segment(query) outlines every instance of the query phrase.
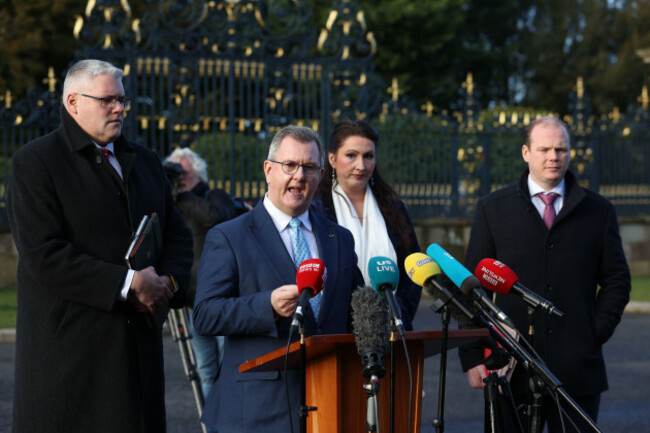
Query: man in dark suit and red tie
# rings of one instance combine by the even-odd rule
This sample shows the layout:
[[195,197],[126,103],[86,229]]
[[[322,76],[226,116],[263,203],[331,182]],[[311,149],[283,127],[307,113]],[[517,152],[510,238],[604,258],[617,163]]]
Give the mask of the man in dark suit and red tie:
[[[534,317],[534,347],[571,396],[593,420],[597,420],[601,393],[608,388],[602,345],[611,337],[629,300],[631,286],[629,270],[623,250],[614,206],[600,195],[579,185],[569,169],[571,154],[569,130],[561,120],[551,117],[535,119],[528,128],[522,155],[528,166],[518,184],[494,192],[478,201],[466,256],[466,266],[473,271],[483,258],[497,259],[512,269],[524,286],[548,300],[564,313],[564,317],[549,316],[538,310]],[[476,344],[461,347],[460,352],[462,366],[472,387],[482,388],[486,372],[483,360],[483,348]],[[496,302],[514,322],[522,335],[527,336],[529,324],[526,303],[517,296],[496,295]],[[510,383],[517,403],[527,403],[527,371],[521,366],[516,366]],[[557,407],[548,394],[544,394],[542,418],[547,422],[550,432],[562,431]],[[589,431],[585,422],[571,409],[566,409],[581,431]],[[512,422],[506,431],[516,431]],[[567,431],[574,431],[566,419]],[[506,423],[514,419],[508,414]]]
[[292,421],[294,431],[299,432],[299,372],[289,369],[287,376],[291,407],[291,414],[287,404],[284,373],[279,371],[240,373],[238,369],[240,364],[286,345],[292,314],[299,296],[296,280],[297,265],[306,257],[322,259],[327,269],[327,279],[323,291],[314,297],[303,315],[306,335],[349,333],[351,293],[364,282],[358,269],[353,237],[349,231],[308,210],[323,172],[324,154],[318,134],[306,127],[289,126],[280,130],[273,138],[264,167],[268,191],[261,202],[250,212],[212,228],[207,235],[199,267],[194,316],[195,330],[204,335],[225,335],[224,356],[220,373],[207,398],[202,419],[206,425],[220,432],[255,433],[289,432]]
[[[74,64],[68,71],[64,84],[60,128],[22,146],[13,156],[7,203],[10,227],[19,255],[17,282],[18,306],[16,337],[16,365],[13,428],[15,432],[51,432],[160,433],[166,430],[161,322],[153,319],[153,314],[164,317],[169,306],[178,308],[183,305],[183,293],[188,284],[193,255],[191,234],[176,208],[159,158],[153,151],[128,140],[122,135],[123,116],[130,103],[123,89],[121,69],[101,60],[84,60]],[[133,234],[143,216],[156,212],[163,240],[159,256],[145,269],[129,270],[124,258]]]

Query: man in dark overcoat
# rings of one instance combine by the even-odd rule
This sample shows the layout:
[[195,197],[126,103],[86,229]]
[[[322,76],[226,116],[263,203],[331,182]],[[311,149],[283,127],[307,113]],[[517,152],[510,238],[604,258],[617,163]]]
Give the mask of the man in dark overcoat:
[[[13,427],[15,432],[55,432],[158,433],[166,431],[161,323],[167,307],[181,307],[193,259],[191,234],[175,207],[168,183],[158,157],[151,151],[126,139],[121,133],[124,112],[129,106],[122,83],[122,70],[100,60],[84,60],[73,65],[68,72],[64,84],[60,127],[51,133],[27,143],[14,154],[7,201],[10,226],[19,255],[14,408]],[[157,212],[162,234],[162,250],[151,266],[137,270],[128,269],[124,257],[133,233],[142,217]]]
[[[547,300],[564,313],[564,317],[550,316],[539,310],[533,315],[534,347],[545,363],[571,396],[593,420],[597,420],[601,393],[608,388],[602,345],[612,336],[628,301],[631,287],[630,274],[622,246],[615,209],[609,201],[595,192],[580,186],[569,168],[571,153],[568,128],[561,120],[550,117],[535,119],[528,128],[522,155],[528,166],[518,183],[492,193],[478,201],[466,256],[466,265],[472,272],[483,258],[497,259],[513,270],[523,285]],[[477,345],[468,345],[460,348],[461,362],[472,387],[482,388],[486,372],[483,360],[483,348]],[[511,294],[496,296],[496,302],[513,321],[523,336],[528,338],[530,324],[527,306],[523,299]],[[512,376],[511,385],[517,403],[528,404],[528,375],[523,365],[517,365]],[[544,392],[542,419],[547,421],[550,432],[562,431],[556,404],[548,393]],[[581,431],[589,431],[587,424],[565,404],[566,410]],[[507,431],[515,431],[512,416],[506,416]],[[566,431],[574,431],[569,422],[565,417]],[[547,206],[544,195],[554,195]]]

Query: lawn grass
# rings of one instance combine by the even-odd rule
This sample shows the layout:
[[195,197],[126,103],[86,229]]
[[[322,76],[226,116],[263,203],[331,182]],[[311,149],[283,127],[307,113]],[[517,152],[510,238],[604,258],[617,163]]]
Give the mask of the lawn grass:
[[639,301],[650,302],[650,276],[645,276],[643,277],[633,277],[632,282],[631,301]]
[[17,310],[16,305],[16,288],[0,288],[0,329],[9,328],[15,328]]
[[[0,288],[0,329],[7,328],[14,328],[16,321],[16,289],[12,287],[13,288]],[[639,301],[650,302],[650,276],[646,276],[642,277],[632,277],[632,284],[631,301]]]

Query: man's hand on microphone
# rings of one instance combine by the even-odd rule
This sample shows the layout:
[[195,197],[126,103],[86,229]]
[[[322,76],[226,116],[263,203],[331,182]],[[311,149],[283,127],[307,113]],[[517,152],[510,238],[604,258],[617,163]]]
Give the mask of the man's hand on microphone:
[[292,285],[284,285],[272,291],[271,296],[271,304],[273,309],[278,316],[285,317],[289,317],[292,315],[299,297],[298,286],[294,284]]
[[467,371],[467,376],[469,384],[472,388],[482,389],[484,386],[483,378],[484,380],[487,376],[485,365],[481,364],[472,368]]
[[163,278],[157,275],[154,267],[150,266],[142,270],[135,272],[129,292],[134,296],[128,298],[134,303],[138,311],[146,311],[153,314],[157,310],[169,304],[170,300],[173,298],[173,294]]

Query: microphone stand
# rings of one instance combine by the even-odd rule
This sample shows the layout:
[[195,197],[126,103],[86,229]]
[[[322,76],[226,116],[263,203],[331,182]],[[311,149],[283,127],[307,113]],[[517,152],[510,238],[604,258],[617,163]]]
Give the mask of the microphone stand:
[[395,421],[395,376],[396,372],[395,367],[396,362],[395,353],[395,342],[397,338],[396,326],[394,320],[392,320],[390,340],[389,347],[390,345],[390,411],[389,415],[390,427],[390,433],[394,433]]
[[[528,369],[529,398],[527,414],[529,423],[529,433],[541,433],[542,429],[542,396],[541,391],[542,383],[536,378],[532,374]],[[530,306],[527,306],[528,330],[528,340],[530,347],[534,347],[535,333],[535,315],[536,309]]]
[[317,407],[311,407],[306,405],[306,356],[305,333],[304,325],[301,321],[299,325],[300,341],[300,407],[299,411],[300,425],[300,429],[301,433],[307,433],[307,419],[309,412],[317,410]]
[[506,353],[504,350],[498,347],[494,347],[491,355],[485,359],[485,366],[489,373],[483,381],[484,385],[485,415],[485,427],[484,431],[487,433],[499,433],[505,431],[505,420],[503,410],[504,398],[511,409],[516,422],[517,432],[524,433],[524,429],[518,414],[508,379],[506,375],[501,376],[501,369],[507,366],[510,361],[505,355],[501,355],[501,352]]
[[545,365],[530,355],[502,325],[497,320],[489,321],[484,317],[491,317],[483,307],[477,303],[475,304],[482,314],[478,316],[478,320],[482,322],[483,326],[488,328],[492,336],[499,341],[502,346],[512,355],[516,357],[527,369],[531,369],[535,375],[537,380],[551,392],[556,392],[584,419],[595,432],[602,433],[602,430],[598,426],[570,396],[563,387],[561,383],[550,371]]
[[442,328],[442,333],[440,359],[439,379],[438,400],[438,408],[437,417],[432,420],[432,424],[437,433],[444,433],[444,414],[445,398],[447,353],[448,349],[448,334],[450,318],[450,314],[449,309],[446,304],[439,299],[438,298],[430,308],[435,312],[441,314]]
[[[448,326],[451,313],[448,306],[450,302],[472,322],[478,320],[476,314],[470,309],[451,291],[440,281],[435,278],[429,278],[423,287],[432,297],[434,301],[430,308],[435,312],[441,314],[443,328],[442,329],[442,334],[440,358],[438,416],[432,422],[438,433],[444,432],[444,412],[446,377],[446,363],[448,347]],[[487,327],[487,322],[484,318],[480,323]]]
[[368,432],[379,432],[379,426],[378,409],[377,398],[379,391],[379,377],[373,374],[370,378],[369,381],[364,384],[363,387],[367,395],[367,408],[366,427]]
[[364,383],[363,388],[367,395],[367,402],[366,425],[368,432],[379,431],[378,395],[379,391],[379,379],[385,375],[386,371],[382,361],[384,354],[384,348],[376,347],[365,348],[361,355],[364,362],[364,366],[362,372],[364,377],[368,379],[368,382]]
[[[168,313],[168,319],[173,341],[178,343],[186,378],[191,384],[195,401],[197,407],[199,418],[201,417],[204,404],[204,397],[202,393],[200,380],[196,368],[196,362],[193,350],[190,343],[192,337],[189,326],[189,320],[186,307],[176,310],[171,308]],[[206,433],[206,427],[201,423],[203,433]]]
[[484,431],[487,433],[500,433],[504,431],[504,421],[499,402],[499,381],[498,374],[492,370],[484,380],[484,396],[486,407],[486,419]]

